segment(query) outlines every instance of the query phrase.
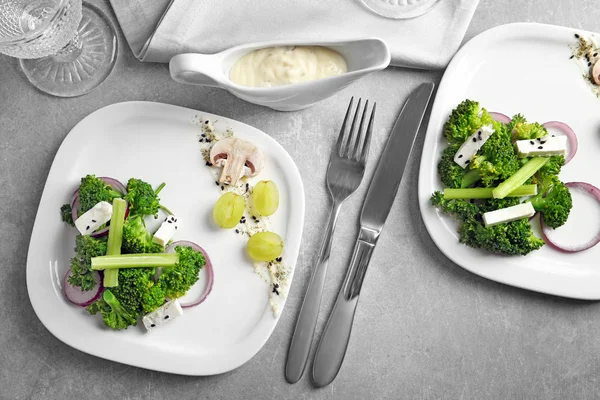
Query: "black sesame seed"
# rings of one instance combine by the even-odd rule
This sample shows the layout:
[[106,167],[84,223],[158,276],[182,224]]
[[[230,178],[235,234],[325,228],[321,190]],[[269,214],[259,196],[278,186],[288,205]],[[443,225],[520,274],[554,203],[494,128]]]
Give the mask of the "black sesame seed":
[[463,157],[463,155],[461,154],[459,155],[458,156],[459,159]]
[[92,220],[91,219],[92,223],[96,223],[97,221],[93,219]]
[[155,324],[152,324],[150,325],[152,328],[156,326]]
[[465,162],[465,166],[466,165],[470,163],[470,160],[466,160]]
[[575,38],[579,39],[580,37],[577,33],[573,36],[575,36]]
[[541,144],[545,144],[547,142],[545,141],[540,141]]
[[474,142],[478,141],[477,140],[474,136],[472,140],[474,141],[472,142]]
[[588,62],[588,66],[591,67],[592,63],[590,62]]
[[598,53],[597,52],[593,54],[593,57],[597,57]]
[[570,56],[570,59],[573,59],[574,57],[574,55]]
[[217,181],[215,181],[216,185],[219,186],[219,182]]
[[170,316],[168,315],[167,315],[163,318],[166,320],[167,318],[168,320]]
[[87,227],[86,225],[86,230],[89,230],[90,228],[89,224]]
[[210,122],[209,120],[206,120],[205,123],[206,124],[208,125]]
[[538,146],[538,149],[543,149],[543,146]]
[[167,221],[169,224],[173,222],[170,220]]
[[221,186],[221,190],[224,190],[224,186]]
[[236,234],[239,234],[239,229],[237,229],[235,230]]
[[553,134],[550,136],[555,137],[555,135]]
[[209,162],[207,160],[205,165],[208,166],[209,166]]
[[206,134],[204,133],[201,134],[202,137],[206,137]]
[[530,141],[530,144],[533,145],[534,145],[534,141]]

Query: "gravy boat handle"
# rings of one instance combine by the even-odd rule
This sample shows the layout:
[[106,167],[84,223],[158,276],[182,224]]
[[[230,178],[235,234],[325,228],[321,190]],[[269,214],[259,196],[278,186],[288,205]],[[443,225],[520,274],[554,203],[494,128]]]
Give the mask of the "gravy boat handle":
[[171,58],[169,64],[170,75],[177,82],[189,84],[216,87],[220,86],[217,76],[222,75],[220,68],[221,61],[214,55],[209,55],[193,53],[186,53],[177,55]]

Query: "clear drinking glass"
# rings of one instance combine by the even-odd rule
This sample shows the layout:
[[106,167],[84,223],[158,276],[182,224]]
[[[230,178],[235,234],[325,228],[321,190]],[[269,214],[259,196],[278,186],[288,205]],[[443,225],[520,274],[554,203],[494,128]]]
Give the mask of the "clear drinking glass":
[[19,59],[19,63],[25,75],[31,83],[44,92],[61,97],[73,97],[87,93],[96,87],[106,79],[114,67],[117,53],[117,38],[113,24],[98,8],[81,0],[0,0],[0,52]]
[[387,18],[394,19],[405,19],[417,17],[431,10],[433,7],[439,0],[360,0],[367,8],[376,13]]

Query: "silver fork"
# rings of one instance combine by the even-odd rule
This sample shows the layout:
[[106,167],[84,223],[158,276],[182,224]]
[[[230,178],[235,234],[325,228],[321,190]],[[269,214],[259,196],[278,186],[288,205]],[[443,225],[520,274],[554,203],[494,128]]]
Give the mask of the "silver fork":
[[346,126],[351,116],[353,101],[352,97],[347,110],[336,145],[331,154],[326,177],[326,181],[332,200],[332,207],[324,240],[298,318],[288,353],[285,372],[286,380],[290,383],[296,383],[301,377],[305,368],[315,330],[323,290],[332,241],[332,237],[341,206],[346,199],[357,190],[363,178],[372,132],[376,103],[373,107],[366,131],[364,129],[369,100],[366,100],[359,126],[357,122],[362,99],[359,99],[350,129],[346,133]]

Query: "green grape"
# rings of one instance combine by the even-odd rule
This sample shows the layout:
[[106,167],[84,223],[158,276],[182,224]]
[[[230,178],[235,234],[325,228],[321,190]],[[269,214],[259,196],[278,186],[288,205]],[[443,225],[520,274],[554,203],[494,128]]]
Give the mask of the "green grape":
[[257,233],[250,237],[248,244],[248,252],[251,258],[257,261],[262,261],[266,262],[271,261],[281,256],[284,244],[280,236],[272,232],[266,231]]
[[276,185],[273,181],[267,180],[269,181],[261,181],[256,184],[253,190],[252,195],[253,203],[254,207],[259,214],[263,216],[269,216],[275,213],[279,205],[279,193]]
[[219,227],[229,229],[234,228],[239,222],[245,209],[246,204],[244,198],[241,196],[232,192],[227,192],[220,197],[216,203],[213,210],[213,218]]

